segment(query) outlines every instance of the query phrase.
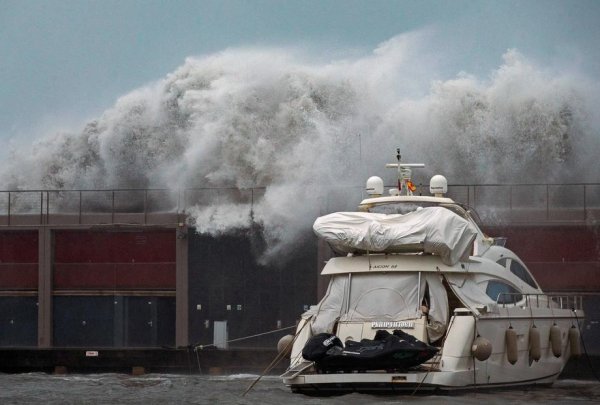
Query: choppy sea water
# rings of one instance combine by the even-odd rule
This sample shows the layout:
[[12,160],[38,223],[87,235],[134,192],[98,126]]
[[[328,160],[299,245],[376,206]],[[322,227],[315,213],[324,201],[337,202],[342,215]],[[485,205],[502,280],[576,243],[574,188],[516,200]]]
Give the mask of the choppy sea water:
[[52,375],[41,373],[23,374],[0,374],[0,404],[30,404],[34,403],[55,404],[196,404],[342,404],[441,403],[466,405],[471,404],[502,404],[522,402],[530,404],[565,403],[600,403],[600,383],[594,381],[572,380],[559,380],[551,387],[533,387],[490,392],[478,391],[449,396],[435,395],[375,395],[354,393],[340,396],[320,398],[291,393],[276,376],[267,376],[260,380],[246,396],[241,395],[257,376],[251,375],[210,376],[190,375],[152,374],[136,376],[122,374]]

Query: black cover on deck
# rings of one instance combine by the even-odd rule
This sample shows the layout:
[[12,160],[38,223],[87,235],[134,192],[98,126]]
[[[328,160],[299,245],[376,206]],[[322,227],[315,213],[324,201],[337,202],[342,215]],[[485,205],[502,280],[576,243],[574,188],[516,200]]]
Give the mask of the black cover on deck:
[[[345,348],[338,344],[330,345],[336,339],[335,335],[327,334],[319,334],[308,340],[302,355],[307,359],[315,361],[316,368],[320,371],[328,372],[335,371],[396,370],[405,370],[423,363],[431,358],[437,353],[438,349],[418,340],[412,336],[400,330],[395,330],[393,334],[380,329],[373,340],[364,339],[360,342],[352,341],[346,341]],[[324,346],[329,346],[325,354],[320,356]],[[314,351],[314,347],[321,349],[318,354]],[[323,342],[330,343],[327,345],[323,346]]]

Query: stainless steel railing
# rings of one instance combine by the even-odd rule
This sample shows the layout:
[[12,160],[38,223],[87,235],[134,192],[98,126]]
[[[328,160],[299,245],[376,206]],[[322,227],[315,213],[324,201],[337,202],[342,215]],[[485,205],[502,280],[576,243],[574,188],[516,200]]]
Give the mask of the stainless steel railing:
[[547,293],[534,293],[499,293],[496,299],[496,304],[504,308],[508,305],[516,305],[523,308],[555,308],[560,309],[583,310],[583,295],[578,295]]

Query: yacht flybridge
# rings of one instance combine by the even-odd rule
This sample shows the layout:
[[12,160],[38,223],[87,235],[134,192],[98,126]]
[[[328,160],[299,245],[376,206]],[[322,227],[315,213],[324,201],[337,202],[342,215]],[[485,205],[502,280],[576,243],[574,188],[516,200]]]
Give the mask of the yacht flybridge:
[[398,151],[396,163],[385,165],[398,170],[398,188],[392,188],[385,197],[382,178],[372,177],[367,180],[368,198],[362,201],[357,212],[340,212],[318,218],[312,228],[338,255],[327,262],[321,275],[331,277],[328,289],[322,300],[302,315],[295,334],[282,339],[279,346],[291,348],[289,369],[282,375],[283,382],[295,392],[321,394],[350,391],[450,390],[552,383],[559,375],[571,355],[580,355],[580,330],[584,318],[581,297],[551,295],[543,292],[523,262],[499,240],[486,236],[481,230],[475,212],[443,195],[447,192],[447,180],[438,174],[430,180],[430,196],[414,196],[415,187],[411,180],[411,170],[425,165],[402,163]]

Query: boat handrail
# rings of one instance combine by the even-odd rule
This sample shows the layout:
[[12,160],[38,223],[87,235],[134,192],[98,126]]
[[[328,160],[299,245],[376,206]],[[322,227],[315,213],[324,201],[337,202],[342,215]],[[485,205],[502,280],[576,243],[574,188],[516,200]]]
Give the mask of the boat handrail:
[[496,301],[496,305],[500,305],[505,309],[507,305],[512,306],[519,306],[523,308],[550,308],[550,304],[551,302],[555,304],[554,308],[562,309],[583,310],[583,295],[573,295],[558,293],[510,293],[504,292],[498,294]]

